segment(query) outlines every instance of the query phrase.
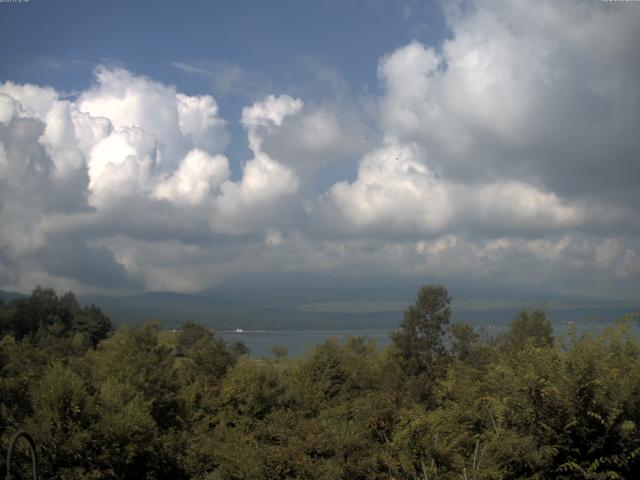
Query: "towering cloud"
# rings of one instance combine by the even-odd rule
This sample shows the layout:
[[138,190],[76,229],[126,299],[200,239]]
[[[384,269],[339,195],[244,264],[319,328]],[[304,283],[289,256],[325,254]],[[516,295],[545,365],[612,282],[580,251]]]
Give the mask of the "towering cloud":
[[518,283],[576,293],[629,297],[640,287],[639,188],[640,67],[633,47],[640,41],[640,9],[619,9],[600,4],[477,1],[445,6],[449,35],[437,48],[415,40],[384,55],[377,65],[380,93],[359,101],[310,101],[285,94],[265,96],[242,110],[240,120],[251,156],[231,163],[225,153],[230,142],[229,121],[221,118],[216,100],[210,95],[189,96],[170,85],[116,67],[97,66],[93,84],[70,99],[51,88],[8,82],[0,85],[0,288],[30,289],[36,282],[95,292],[151,289],[198,290],[239,272],[292,271],[398,275],[413,273],[448,278],[479,279],[497,285]]

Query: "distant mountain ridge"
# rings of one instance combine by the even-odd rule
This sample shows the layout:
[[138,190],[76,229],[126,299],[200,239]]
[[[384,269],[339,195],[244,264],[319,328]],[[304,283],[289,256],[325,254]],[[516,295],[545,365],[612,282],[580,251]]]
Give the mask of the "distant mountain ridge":
[[18,292],[0,290],[0,298],[3,302],[7,303],[13,300],[23,298],[27,296],[28,295]]

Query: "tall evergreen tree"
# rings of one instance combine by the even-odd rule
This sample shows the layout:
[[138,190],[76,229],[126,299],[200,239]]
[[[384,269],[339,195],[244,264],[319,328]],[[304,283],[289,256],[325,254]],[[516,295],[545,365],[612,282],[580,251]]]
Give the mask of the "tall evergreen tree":
[[400,325],[400,330],[392,333],[392,341],[396,351],[398,361],[403,372],[415,380],[411,382],[423,400],[429,399],[434,380],[445,375],[448,355],[443,342],[444,328],[449,322],[451,314],[450,304],[452,299],[445,287],[441,285],[428,285],[422,287],[419,291],[414,305],[409,307],[404,314],[404,319]]

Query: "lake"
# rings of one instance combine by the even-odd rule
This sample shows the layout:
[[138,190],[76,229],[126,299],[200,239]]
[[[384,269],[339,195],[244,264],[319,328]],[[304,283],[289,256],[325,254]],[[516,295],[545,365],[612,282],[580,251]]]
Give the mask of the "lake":
[[254,331],[244,331],[240,333],[233,331],[223,331],[219,333],[227,343],[238,340],[244,342],[249,348],[251,357],[268,357],[273,356],[272,349],[275,345],[288,348],[288,355],[292,357],[299,356],[330,338],[335,337],[342,341],[349,337],[363,336],[369,339],[374,339],[379,347],[384,347],[390,342],[389,335],[392,330],[275,330],[271,331],[258,330]]
[[[389,344],[391,329],[383,329],[381,330],[250,330],[239,333],[235,331],[222,331],[218,332],[227,343],[238,340],[244,342],[249,349],[251,357],[273,357],[272,349],[274,346],[287,347],[289,357],[299,356],[330,338],[335,337],[342,342],[349,337],[363,336],[376,342],[379,347],[384,347]],[[597,334],[607,327],[614,324],[611,322],[579,322],[574,324],[578,335]],[[484,327],[486,334],[493,335],[505,330],[506,325],[496,325],[487,324],[478,326]],[[560,335],[566,331],[567,322],[553,324],[555,336]],[[640,328],[636,322],[632,329],[633,336],[640,336]]]

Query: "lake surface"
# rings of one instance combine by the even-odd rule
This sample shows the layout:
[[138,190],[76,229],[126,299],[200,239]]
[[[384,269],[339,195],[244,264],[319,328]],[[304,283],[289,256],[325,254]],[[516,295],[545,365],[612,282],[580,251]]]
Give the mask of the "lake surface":
[[[251,357],[273,357],[272,349],[276,346],[287,348],[289,357],[300,356],[333,336],[342,342],[349,337],[363,337],[374,340],[379,347],[386,347],[390,342],[391,328],[383,330],[261,330],[245,331],[240,333],[233,331],[220,331],[219,333],[227,343],[238,340],[244,342],[249,349]],[[594,334],[602,332],[607,326],[612,326],[613,322],[580,322],[574,324],[577,335]],[[486,325],[476,325],[482,327],[487,334],[492,336],[506,330],[506,325]],[[559,336],[566,331],[568,323],[554,323],[554,335]],[[640,327],[636,322],[631,331],[634,336],[640,337]]]

